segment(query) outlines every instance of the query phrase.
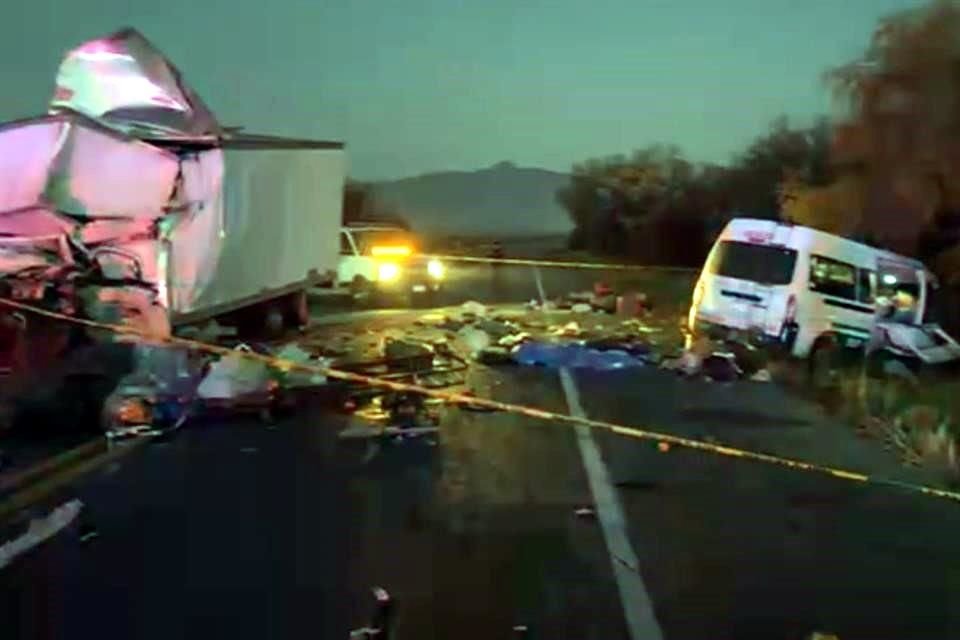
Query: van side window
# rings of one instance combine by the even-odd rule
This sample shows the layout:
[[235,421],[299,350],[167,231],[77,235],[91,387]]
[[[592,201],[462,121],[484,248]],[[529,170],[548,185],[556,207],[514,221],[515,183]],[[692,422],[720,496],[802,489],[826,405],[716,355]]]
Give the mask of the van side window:
[[810,290],[826,295],[855,300],[857,299],[857,269],[852,265],[815,255],[811,255],[809,286]]
[[348,256],[354,255],[354,251],[347,233],[341,230],[340,237],[340,254]]
[[876,279],[875,272],[861,268],[859,271],[859,279],[857,300],[862,303],[873,304],[875,300],[875,295]]

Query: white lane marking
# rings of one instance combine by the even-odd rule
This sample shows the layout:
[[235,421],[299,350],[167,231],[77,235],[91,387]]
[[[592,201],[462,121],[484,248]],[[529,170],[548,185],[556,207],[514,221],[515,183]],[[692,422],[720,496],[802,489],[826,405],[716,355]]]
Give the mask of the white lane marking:
[[[590,428],[582,425],[575,425],[577,442],[595,504],[595,508],[610,558],[631,640],[662,640],[663,635],[655,616],[651,600],[640,574],[636,554],[629,541],[622,507]],[[560,369],[560,378],[570,415],[580,418],[586,418],[574,379],[568,369]]]
[[83,506],[82,501],[74,499],[57,508],[44,518],[32,519],[26,531],[18,537],[0,546],[0,568],[4,568],[18,556],[27,552],[51,538],[69,525],[79,514]]

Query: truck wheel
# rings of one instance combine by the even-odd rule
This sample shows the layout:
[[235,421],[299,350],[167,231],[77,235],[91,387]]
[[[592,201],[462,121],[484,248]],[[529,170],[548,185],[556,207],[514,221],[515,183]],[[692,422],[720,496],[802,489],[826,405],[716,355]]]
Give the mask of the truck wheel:
[[278,304],[273,304],[266,307],[263,313],[263,328],[267,337],[277,337],[283,332],[285,325],[285,316],[283,308]]
[[371,293],[371,287],[369,281],[365,278],[357,274],[349,284],[350,294],[355,298]]
[[308,299],[306,291],[299,291],[290,295],[287,301],[287,308],[286,321],[289,327],[304,328],[309,324],[310,317]]

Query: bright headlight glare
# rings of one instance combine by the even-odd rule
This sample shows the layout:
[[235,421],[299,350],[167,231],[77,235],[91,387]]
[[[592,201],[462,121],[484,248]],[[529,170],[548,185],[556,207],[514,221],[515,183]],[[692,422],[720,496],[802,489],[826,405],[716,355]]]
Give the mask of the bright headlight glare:
[[427,263],[427,271],[429,276],[436,279],[440,279],[444,277],[445,273],[445,266],[439,260],[433,259]]
[[400,271],[398,265],[391,263],[383,263],[379,266],[378,275],[378,281],[388,282],[396,279],[399,275]]

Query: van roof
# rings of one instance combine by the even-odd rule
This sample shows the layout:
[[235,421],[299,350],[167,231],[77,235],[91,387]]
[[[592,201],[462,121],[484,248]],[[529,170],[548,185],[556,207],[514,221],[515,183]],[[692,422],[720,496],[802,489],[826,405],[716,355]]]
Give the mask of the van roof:
[[749,218],[734,218],[728,222],[718,239],[734,239],[750,231],[765,231],[771,234],[779,229],[790,228],[790,234],[786,245],[795,249],[822,253],[840,258],[846,255],[849,261],[865,265],[879,258],[919,268],[927,268],[921,261],[833,234],[809,227],[769,219]]

